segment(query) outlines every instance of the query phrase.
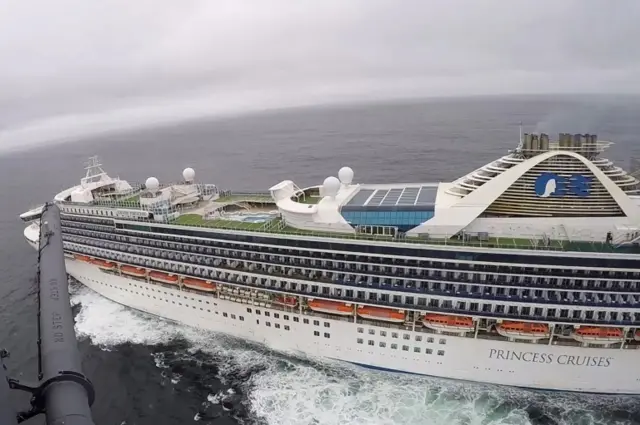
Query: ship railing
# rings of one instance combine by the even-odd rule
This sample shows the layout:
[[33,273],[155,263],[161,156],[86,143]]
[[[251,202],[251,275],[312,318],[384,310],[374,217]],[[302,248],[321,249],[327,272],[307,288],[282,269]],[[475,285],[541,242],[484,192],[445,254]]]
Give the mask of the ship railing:
[[622,233],[620,233],[613,239],[611,243],[616,247],[620,247],[624,245],[630,245],[640,243],[640,228],[631,228],[626,231]]
[[478,238],[458,239],[456,234],[445,234],[438,238],[408,237],[402,234],[395,236],[381,236],[353,233],[347,233],[312,231],[296,229],[289,226],[280,218],[276,218],[277,222],[272,224],[259,226],[247,226],[246,222],[219,221],[213,220],[209,223],[182,223],[171,221],[169,223],[212,230],[216,229],[225,230],[245,231],[254,233],[272,233],[323,238],[376,241],[381,242],[393,242],[428,245],[435,245],[457,247],[461,246],[479,248],[521,249],[532,250],[557,251],[613,252],[615,251],[615,247],[605,242],[590,241],[566,240],[545,238],[545,234],[537,235],[523,235],[517,238],[509,235],[493,235],[486,240],[482,240]]
[[[392,236],[387,236],[357,233],[343,233],[327,231],[314,231],[292,228],[279,216],[272,220],[260,225],[238,221],[214,219],[210,220],[203,219],[199,222],[181,222],[176,220],[175,214],[186,214],[199,208],[184,208],[180,206],[172,207],[158,213],[150,209],[157,216],[153,219],[140,219],[135,221],[154,223],[162,222],[206,229],[221,229],[252,232],[273,233],[324,238],[363,240],[382,242],[394,242],[429,245],[436,245],[457,247],[461,246],[479,248],[521,249],[533,250],[560,251],[613,252],[620,246],[605,242],[587,241],[590,235],[574,240],[567,240],[568,232],[564,229],[567,237],[560,239],[551,239],[547,234],[524,234],[517,238],[510,235],[495,234],[485,237],[467,234],[464,238],[460,238],[458,233],[441,235],[437,238],[423,237],[409,237],[402,233]],[[138,203],[122,201],[105,202],[104,206],[118,206],[124,208],[143,209]],[[65,204],[86,207],[84,203],[64,202]],[[264,196],[267,194],[254,192],[255,195]],[[638,241],[640,238],[636,237],[633,241]],[[232,192],[219,192],[225,194]]]

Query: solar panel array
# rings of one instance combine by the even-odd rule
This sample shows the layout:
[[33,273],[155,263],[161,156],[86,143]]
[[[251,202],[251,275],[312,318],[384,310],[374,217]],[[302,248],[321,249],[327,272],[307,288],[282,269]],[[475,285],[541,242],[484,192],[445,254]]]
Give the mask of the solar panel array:
[[384,206],[395,206],[434,205],[438,187],[422,186],[420,187],[413,187],[386,189],[362,189],[345,205],[352,206],[367,206],[371,207]]

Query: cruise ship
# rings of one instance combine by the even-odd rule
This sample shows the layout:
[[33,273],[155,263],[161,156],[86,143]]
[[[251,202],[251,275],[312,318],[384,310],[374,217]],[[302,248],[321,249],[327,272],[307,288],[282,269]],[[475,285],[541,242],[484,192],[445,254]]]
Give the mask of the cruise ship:
[[[640,394],[640,181],[601,155],[612,143],[599,140],[596,135],[561,133],[556,141],[545,134],[524,134],[506,155],[454,181],[437,183],[369,184],[356,182],[352,168],[344,167],[318,185],[301,188],[288,179],[256,193],[232,192],[197,180],[193,168],[186,168],[178,182],[163,185],[152,176],[143,184],[132,184],[106,174],[96,156],[90,160],[80,184],[56,194],[52,202],[60,209],[67,273],[109,300],[170,320],[254,341],[290,353],[341,361],[384,370],[483,383],[540,389],[613,394]],[[22,214],[26,242],[38,249],[41,213],[51,202]]]

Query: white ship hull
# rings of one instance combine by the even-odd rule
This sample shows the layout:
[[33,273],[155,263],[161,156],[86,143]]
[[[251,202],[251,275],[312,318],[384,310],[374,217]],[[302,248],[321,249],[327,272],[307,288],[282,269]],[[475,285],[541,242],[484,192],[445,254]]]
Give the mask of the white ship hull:
[[[217,332],[222,332],[280,349],[340,360],[374,368],[454,379],[539,389],[618,394],[640,394],[640,351],[633,349],[588,348],[482,339],[397,330],[274,310],[269,318],[264,315],[265,308],[258,307],[263,313],[258,316],[254,306],[173,289],[103,272],[97,266],[66,258],[68,274],[103,296],[120,304],[181,323]],[[274,319],[273,312],[280,314],[280,319]],[[410,340],[404,339],[404,334],[410,334]],[[374,329],[375,335],[369,334],[369,329]],[[303,323],[304,318],[309,319],[308,325]],[[319,326],[313,325],[314,321],[319,321]],[[386,331],[386,336],[381,336],[381,331]],[[416,336],[420,336],[422,341],[416,341]],[[397,344],[397,349],[392,349],[392,344]],[[286,313],[290,320],[283,320]],[[398,338],[391,337],[397,332]]]

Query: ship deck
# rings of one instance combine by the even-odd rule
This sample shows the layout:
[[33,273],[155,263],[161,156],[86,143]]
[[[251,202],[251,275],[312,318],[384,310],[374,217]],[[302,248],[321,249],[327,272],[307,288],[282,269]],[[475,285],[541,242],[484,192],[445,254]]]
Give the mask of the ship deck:
[[428,240],[401,236],[397,237],[377,235],[356,234],[329,232],[316,232],[298,229],[288,226],[278,218],[265,222],[258,223],[219,219],[206,219],[198,214],[185,214],[170,223],[174,224],[195,227],[214,228],[275,234],[285,234],[340,239],[384,241],[389,242],[444,246],[459,246],[507,249],[527,249],[534,250],[595,253],[621,253],[640,254],[640,246],[623,246],[617,247],[606,243],[592,242],[551,240],[547,246],[539,239],[513,238],[506,237],[502,238],[491,237],[486,240],[470,240],[464,241],[452,238],[443,240],[435,239]]

